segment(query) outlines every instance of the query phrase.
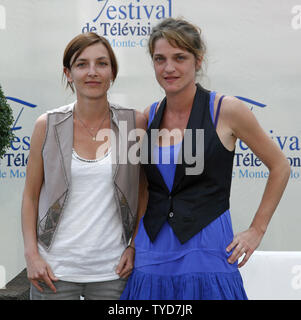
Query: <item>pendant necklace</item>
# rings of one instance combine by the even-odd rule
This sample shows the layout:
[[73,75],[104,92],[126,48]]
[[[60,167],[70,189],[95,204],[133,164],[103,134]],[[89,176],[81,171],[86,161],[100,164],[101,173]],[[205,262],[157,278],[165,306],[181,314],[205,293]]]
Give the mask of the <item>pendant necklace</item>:
[[93,141],[96,141],[96,137],[98,132],[102,126],[104,122],[104,121],[106,118],[109,111],[109,107],[101,122],[97,130],[95,136],[93,133],[92,134],[90,130],[91,130],[95,129],[92,127],[89,129],[81,119],[78,114],[75,110],[74,108],[74,113],[75,113],[78,119],[86,130],[87,130],[89,134],[92,138]]

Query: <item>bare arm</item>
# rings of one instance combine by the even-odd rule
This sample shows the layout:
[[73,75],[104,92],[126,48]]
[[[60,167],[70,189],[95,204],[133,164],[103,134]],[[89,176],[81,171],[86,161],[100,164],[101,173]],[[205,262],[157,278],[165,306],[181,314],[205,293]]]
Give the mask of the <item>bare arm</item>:
[[269,170],[269,177],[258,209],[248,230],[238,234],[234,238],[231,244],[227,248],[227,252],[235,248],[228,261],[233,264],[237,259],[245,253],[246,254],[239,267],[243,266],[248,260],[251,255],[259,245],[267,229],[269,223],[283,194],[289,178],[290,168],[288,161],[283,153],[264,131],[253,114],[246,105],[237,99],[228,97],[225,106],[225,119],[227,119],[234,136],[240,139],[249,146],[256,156],[266,165]]
[[[138,196],[138,202],[136,223],[135,228],[130,244],[124,252],[116,269],[116,272],[123,278],[127,278],[132,271],[134,264],[135,244],[134,240],[138,231],[139,222],[145,211],[148,198],[147,187],[147,181],[142,167],[140,167],[139,185]],[[147,125],[147,121],[145,115],[137,111],[136,112],[136,128],[146,130]],[[140,142],[142,142],[142,136]]]
[[[131,240],[130,246],[136,247],[135,246],[135,238],[137,234],[140,221],[140,220],[143,216],[146,210],[148,199],[148,184],[143,167],[140,167],[139,189],[138,202],[137,215],[135,231]],[[147,130],[147,126],[150,107],[147,107],[142,114],[139,115],[140,120],[139,127],[140,128],[146,131]],[[142,143],[142,137],[140,142]]]
[[133,236],[130,243],[130,246],[135,247],[135,238],[137,234],[140,221],[142,217],[143,217],[146,210],[148,198],[148,188],[147,190],[148,185],[146,177],[143,169],[141,166],[140,171],[139,188],[137,216],[135,230],[133,234]]
[[26,172],[26,178],[22,203],[22,228],[24,243],[25,256],[27,267],[28,278],[39,291],[43,289],[39,286],[38,281],[44,281],[55,292],[55,288],[50,280],[56,280],[50,268],[44,260],[40,256],[38,251],[36,230],[38,210],[39,198],[40,192],[44,177],[42,153],[42,147],[45,136],[46,126],[46,115],[43,115],[37,119],[31,140],[31,144],[29,157]]

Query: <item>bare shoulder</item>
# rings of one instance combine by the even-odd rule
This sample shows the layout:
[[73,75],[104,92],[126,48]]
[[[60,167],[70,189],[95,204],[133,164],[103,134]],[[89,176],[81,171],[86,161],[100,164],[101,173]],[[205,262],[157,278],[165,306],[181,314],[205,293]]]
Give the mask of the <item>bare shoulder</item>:
[[[147,121],[148,121],[149,117],[149,115],[152,105],[149,105],[149,106],[145,108],[143,112],[146,117]],[[161,102],[161,100],[158,104],[157,102],[156,111],[154,112],[157,112]]]
[[145,116],[148,122],[149,116],[149,114],[151,106],[149,106],[145,108],[143,112],[143,113]]
[[256,118],[254,114],[246,104],[238,98],[228,96],[224,98],[222,109],[221,113],[225,122],[227,126],[231,131],[234,136],[240,139],[246,143],[256,154],[262,156],[262,146],[266,146],[271,144],[271,140],[264,131],[259,122]]
[[147,125],[147,118],[144,113],[145,112],[141,112],[137,110],[135,111],[136,119],[136,127],[139,128],[146,129]]
[[45,113],[40,116],[36,120],[33,132],[31,139],[31,149],[36,147],[37,148],[42,148],[42,145],[44,141],[47,127],[47,113]]
[[248,107],[244,102],[237,98],[232,96],[225,96],[223,100],[223,105],[221,110],[222,110],[225,115],[231,116],[240,115],[245,113],[250,114],[252,114],[251,110]]
[[40,129],[44,128],[42,127],[46,128],[47,124],[47,113],[43,113],[45,114],[40,115],[37,119],[35,123],[35,127],[39,128]]
[[[149,121],[149,115],[152,105],[150,105],[146,107],[143,112],[146,118],[147,122]],[[159,108],[162,101],[162,100],[158,102],[156,106],[156,111],[154,112],[157,112]]]
[[220,112],[220,116],[225,124],[232,130],[234,134],[241,130],[243,128],[247,129],[253,127],[253,128],[259,126],[259,124],[255,117],[253,113],[245,103],[239,99],[235,97],[231,96],[225,96],[223,100],[222,106]]

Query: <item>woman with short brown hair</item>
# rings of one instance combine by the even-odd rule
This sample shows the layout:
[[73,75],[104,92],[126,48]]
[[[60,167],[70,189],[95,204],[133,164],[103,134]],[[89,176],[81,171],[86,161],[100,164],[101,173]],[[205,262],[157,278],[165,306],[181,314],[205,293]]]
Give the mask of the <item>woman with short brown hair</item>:
[[135,110],[114,105],[107,100],[107,93],[116,77],[118,69],[116,59],[111,47],[106,39],[94,33],[79,34],[67,46],[63,57],[64,75],[70,88],[76,92],[77,102],[50,111],[38,118],[32,136],[22,206],[22,225],[28,276],[31,282],[31,299],[43,300],[52,299],[79,299],[83,296],[87,299],[118,299],[126,283],[125,279],[131,272],[133,265],[134,251],[128,244],[132,235],[136,219],[138,201],[139,165],[129,163],[119,165],[119,153],[127,154],[129,147],[119,139],[119,124],[124,120],[127,124],[128,131],[136,128],[143,128],[145,124],[145,117]]

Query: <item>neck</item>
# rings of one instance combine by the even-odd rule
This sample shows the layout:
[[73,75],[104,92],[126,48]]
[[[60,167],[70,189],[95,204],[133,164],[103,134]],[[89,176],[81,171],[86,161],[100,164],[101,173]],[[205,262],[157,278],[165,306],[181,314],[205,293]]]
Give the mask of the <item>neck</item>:
[[192,107],[193,102],[196,91],[196,85],[193,83],[181,91],[177,93],[166,94],[166,98],[167,102],[166,104],[166,108],[173,111],[173,112],[177,112],[181,113],[189,111]]
[[84,120],[93,122],[93,120],[100,118],[107,112],[109,104],[106,96],[100,99],[89,99],[85,98],[77,97],[77,101],[75,106],[75,110],[78,115]]

